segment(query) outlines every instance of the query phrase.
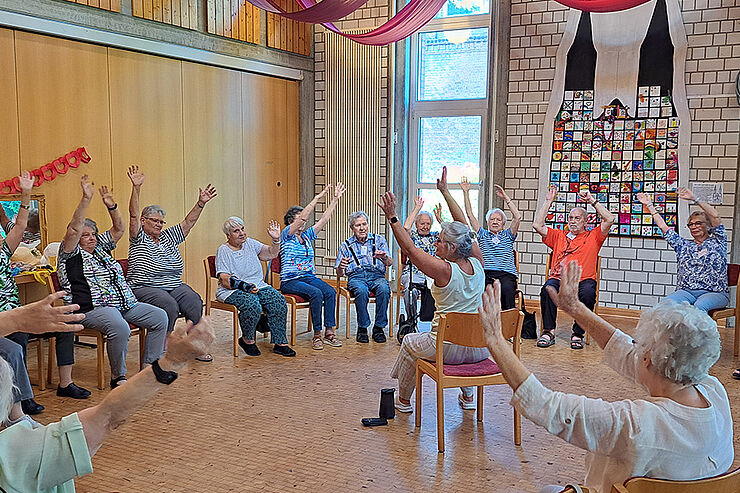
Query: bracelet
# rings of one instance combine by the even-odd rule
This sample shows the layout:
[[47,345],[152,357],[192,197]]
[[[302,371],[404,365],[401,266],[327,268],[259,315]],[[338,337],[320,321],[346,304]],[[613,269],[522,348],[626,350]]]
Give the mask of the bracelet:
[[280,239],[273,239],[272,242],[273,245],[279,245],[280,243]]
[[697,200],[695,199],[688,203],[691,205],[697,205],[699,204],[699,200]]
[[589,204],[593,206],[595,206],[598,202],[599,204],[599,201],[595,199],[594,201]]
[[203,209],[205,205],[205,203],[201,204],[201,202],[199,199],[196,204],[199,208]]
[[112,207],[108,207],[106,206],[109,211],[112,211],[117,209],[118,205],[117,203]]
[[30,204],[28,205],[20,204],[20,208],[21,208],[28,211],[29,209],[30,211]]
[[394,216],[390,218],[390,223],[393,224],[397,223],[399,220],[397,216]]

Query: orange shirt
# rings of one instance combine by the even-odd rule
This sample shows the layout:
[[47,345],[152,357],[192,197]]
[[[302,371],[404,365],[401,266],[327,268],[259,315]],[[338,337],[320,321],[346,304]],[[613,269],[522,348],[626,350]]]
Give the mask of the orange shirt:
[[559,279],[563,265],[573,260],[577,261],[582,268],[581,281],[587,279],[596,279],[598,253],[607,236],[602,235],[600,226],[596,226],[590,231],[584,231],[571,239],[565,231],[548,227],[543,243],[552,249],[552,260],[548,277]]

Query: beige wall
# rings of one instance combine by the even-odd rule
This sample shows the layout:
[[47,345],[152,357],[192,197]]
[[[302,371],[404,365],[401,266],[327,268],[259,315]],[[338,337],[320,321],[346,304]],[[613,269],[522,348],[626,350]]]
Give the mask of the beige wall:
[[[202,259],[215,251],[224,238],[220,226],[226,217],[237,214],[245,219],[249,235],[267,242],[266,226],[269,219],[280,219],[288,205],[298,201],[298,83],[285,80],[0,28],[0,107],[4,109],[0,125],[1,172],[4,180],[18,174],[21,169],[34,169],[80,146],[85,146],[93,160],[33,190],[46,196],[49,241],[59,241],[79,200],[79,177],[86,172],[97,185],[111,185],[126,220],[130,184],[125,171],[132,162],[141,166],[148,178],[142,190],[142,206],[156,202],[168,211],[167,224],[178,223],[197,201],[198,188],[212,182],[220,194],[207,207],[182,248],[186,267],[183,279],[201,293],[204,287]],[[88,214],[106,229],[110,223],[101,201],[96,199]],[[127,257],[127,243],[124,239],[115,253],[118,258]]]

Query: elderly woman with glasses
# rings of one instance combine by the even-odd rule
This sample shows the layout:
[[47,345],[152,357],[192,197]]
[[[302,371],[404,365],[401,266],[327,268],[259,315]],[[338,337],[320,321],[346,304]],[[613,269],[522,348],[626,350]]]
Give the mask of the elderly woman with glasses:
[[[199,294],[181,280],[184,264],[177,245],[183,242],[198,220],[206,204],[216,196],[216,189],[209,184],[203,189],[199,189],[198,200],[186,217],[178,224],[165,229],[165,211],[158,205],[145,206],[139,217],[139,201],[141,189],[146,177],[135,164],[128,168],[128,175],[133,185],[129,205],[129,267],[127,279],[135,295],[138,300],[162,308],[168,315],[168,333],[172,332],[176,321],[180,313],[195,324],[199,322],[202,315],[203,303]],[[201,361],[213,361],[210,353],[197,357]]]
[[[544,386],[513,352],[512,345],[502,333],[497,283],[486,292],[480,313],[485,337],[491,354],[513,392],[512,405],[527,418],[549,432],[586,451],[586,474],[584,484],[591,491],[609,493],[614,483],[621,483],[634,475],[673,480],[694,480],[726,473],[733,463],[733,424],[727,392],[719,380],[707,373],[720,356],[721,345],[716,323],[702,311],[686,304],[663,303],[643,312],[633,337],[622,332],[594,313],[578,297],[581,268],[574,260],[564,267],[559,290],[551,286],[547,288],[560,309],[572,316],[591,336],[604,351],[603,362],[626,379],[643,387],[649,396],[610,402],[600,399],[554,391]],[[541,493],[562,492],[563,485],[545,487]]]
[[[401,277],[401,283],[404,287],[404,304],[406,316],[414,327],[417,315],[416,299],[421,298],[421,307],[418,313],[419,320],[427,322],[432,320],[435,309],[434,299],[427,284],[427,276],[407,258]],[[430,255],[436,256],[436,246],[439,236],[439,232],[431,230],[434,221],[431,212],[423,211],[424,199],[418,195],[415,199],[415,207],[404,223],[404,228],[409,234],[415,246]],[[441,204],[434,210],[441,215]],[[437,222],[442,223],[440,216]]]
[[512,214],[512,221],[511,226],[505,229],[507,218],[503,210],[499,208],[490,209],[486,214],[487,229],[483,228],[479,223],[470,201],[470,191],[471,185],[465,177],[461,182],[461,187],[463,191],[466,213],[473,231],[477,233],[480,247],[483,254],[487,285],[493,284],[494,280],[498,279],[501,284],[501,302],[503,309],[513,308],[515,304],[515,297],[518,275],[516,268],[514,245],[522,217],[520,212],[514,203],[501,186],[494,185],[496,195],[504,201]]
[[167,325],[167,314],[162,309],[147,303],[138,302],[126,280],[121,266],[110,254],[124,233],[125,225],[113,195],[105,186],[101,190],[101,195],[112,221],[112,228],[101,234],[94,220],[85,217],[94,193],[94,186],[84,174],[81,180],[82,196],[59,248],[58,263],[58,273],[61,286],[66,291],[65,302],[77,304],[85,315],[82,323],[85,327],[102,332],[108,341],[106,345],[111,368],[110,387],[114,388],[126,382],[126,355],[128,350],[130,334],[129,323],[146,330],[146,344],[142,362],[149,365],[163,354]]

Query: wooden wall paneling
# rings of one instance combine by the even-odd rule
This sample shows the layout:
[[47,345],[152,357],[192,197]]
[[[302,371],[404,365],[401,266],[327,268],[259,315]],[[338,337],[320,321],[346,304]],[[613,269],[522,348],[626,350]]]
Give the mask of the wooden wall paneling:
[[247,23],[247,8],[242,0],[239,0],[240,5],[238,11],[238,20],[240,28],[240,40],[245,41],[251,41],[251,35],[249,27]]
[[196,30],[198,29],[199,9],[201,4],[201,0],[188,0],[188,17],[189,25],[190,29]]
[[212,0],[216,3],[215,30],[215,34],[224,36],[224,25],[223,20],[224,16],[223,7],[223,0]]
[[[92,160],[36,189],[46,196],[47,218],[50,242],[61,239],[80,197],[79,178],[87,173],[97,186],[111,183],[110,118],[108,100],[108,76],[106,48],[99,46],[17,31],[15,35],[21,165],[23,169],[34,169],[80,146],[85,146]],[[88,213],[106,230],[110,225],[110,220],[100,198],[96,196]]]
[[0,162],[0,182],[20,174],[20,155],[18,129],[16,65],[15,64],[15,50],[14,31],[6,29],[0,29],[0,67],[4,67],[0,72],[0,106],[3,110],[3,116],[0,120],[0,154],[3,158]]
[[295,81],[286,81],[286,113],[287,119],[286,123],[287,127],[285,132],[287,149],[286,180],[284,192],[289,200],[286,200],[286,209],[291,205],[297,204],[299,199],[299,169],[300,159],[299,148],[300,132],[299,87],[299,83]]
[[[218,246],[226,240],[220,228],[226,218],[235,215],[243,218],[245,196],[242,160],[242,107],[241,72],[183,62],[184,114],[185,202],[187,211],[195,203],[199,188],[211,183],[217,188],[218,196],[205,207],[198,222],[191,232],[185,244],[188,260],[186,268],[190,285],[204,297],[204,285],[202,259],[209,255],[215,255]],[[249,232],[263,242],[267,241],[264,231]],[[254,207],[251,197],[247,196],[249,206]]]
[[219,0],[206,0],[207,16],[207,22],[206,29],[208,33],[213,34],[217,34],[216,29],[216,2]]
[[121,12],[121,0],[111,0],[111,10],[117,12]]
[[155,0],[144,0],[144,12],[143,17],[146,19],[152,20],[154,19],[153,8],[153,1]]
[[162,0],[162,21],[169,24],[180,25],[180,19],[174,20],[172,14],[172,0]]
[[[183,130],[181,61],[115,49],[109,49],[113,187],[119,202],[125,210],[132,187],[126,173],[129,165],[137,163],[146,175],[146,182],[142,188],[141,207],[156,203],[167,211],[166,221],[169,227],[183,220],[184,214]],[[115,255],[119,258],[128,256],[128,249],[126,243]]]
[[181,2],[183,0],[171,0],[171,12],[172,24],[180,26],[186,27],[190,24],[183,19],[181,7],[182,7]]
[[138,17],[143,17],[144,13],[143,0],[132,0],[132,12],[133,16]]
[[164,20],[163,19],[162,14],[162,4],[163,0],[153,0],[153,20],[160,21]]

